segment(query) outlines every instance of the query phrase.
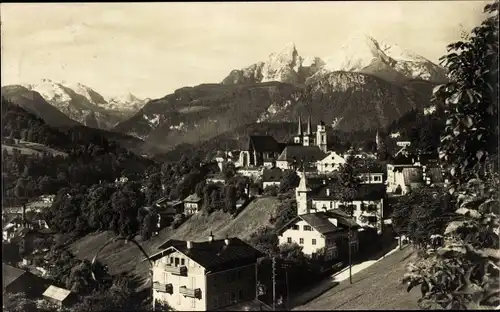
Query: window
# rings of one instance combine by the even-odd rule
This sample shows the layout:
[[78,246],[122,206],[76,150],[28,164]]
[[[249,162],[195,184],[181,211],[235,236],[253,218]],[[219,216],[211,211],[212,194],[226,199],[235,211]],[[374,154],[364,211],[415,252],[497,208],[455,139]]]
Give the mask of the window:
[[287,243],[291,244],[292,242],[292,238],[290,237],[287,238]]
[[326,240],[326,244],[328,247],[331,243],[331,241],[328,237]]
[[238,299],[240,302],[243,298],[243,292],[244,291],[240,290],[238,292]]
[[239,280],[240,280],[242,275],[242,272],[243,271],[239,270],[238,269],[236,278]]
[[237,302],[236,298],[236,294],[235,292],[231,292],[231,303],[235,303]]
[[217,295],[214,297],[214,301],[213,304],[214,308],[218,308],[219,306],[219,299]]
[[312,239],[312,245],[316,245],[316,239]]
[[304,225],[303,227],[304,231],[312,231],[312,230],[311,226],[307,225]]
[[170,264],[173,264],[174,260],[174,258],[172,257],[169,258]]
[[299,244],[304,244],[304,239],[302,238],[299,239]]
[[299,228],[299,226],[297,225],[293,225],[292,228],[292,230],[298,230]]
[[379,176],[374,176],[374,181],[381,181],[381,177]]
[[185,264],[185,259],[183,258],[180,260],[181,266],[184,266]]

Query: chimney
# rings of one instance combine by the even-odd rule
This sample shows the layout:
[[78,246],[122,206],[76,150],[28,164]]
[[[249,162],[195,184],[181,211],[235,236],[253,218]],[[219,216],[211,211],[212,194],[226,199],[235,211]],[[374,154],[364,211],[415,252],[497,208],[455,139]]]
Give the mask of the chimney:
[[192,242],[190,241],[186,241],[186,245],[188,249],[191,249],[192,247]]
[[208,239],[209,242],[212,242],[214,240],[214,236],[213,235],[211,231]]

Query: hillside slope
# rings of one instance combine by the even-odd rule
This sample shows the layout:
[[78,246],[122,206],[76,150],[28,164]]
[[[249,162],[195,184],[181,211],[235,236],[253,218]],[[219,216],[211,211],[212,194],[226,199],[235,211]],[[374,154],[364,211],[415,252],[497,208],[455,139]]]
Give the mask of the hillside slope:
[[294,310],[399,310],[418,310],[417,302],[418,296],[418,290],[407,293],[406,288],[401,281],[404,274],[406,265],[416,256],[410,246],[401,251],[397,251],[362,271],[353,275],[353,284],[351,285],[348,280],[343,281],[338,285],[310,302],[301,306],[296,307]]
[[23,108],[37,117],[43,119],[48,125],[56,127],[61,126],[75,126],[80,124],[67,116],[49,103],[37,92],[28,90],[27,88],[18,85],[2,86],[1,91],[2,97]]
[[[159,235],[146,242],[140,243],[149,255],[157,252],[157,248],[170,239],[177,239],[197,241],[206,240],[211,230],[216,239],[223,238],[227,235],[246,239],[260,226],[269,224],[270,216],[275,213],[278,206],[278,200],[274,198],[258,198],[251,203],[234,219],[228,214],[217,211],[208,216],[200,214],[192,217],[174,231],[168,228],[162,230]],[[146,282],[148,267],[147,263],[143,262],[144,256],[133,243],[126,244],[122,241],[109,244],[99,255],[99,260],[107,266],[112,274],[128,272]],[[104,243],[115,236],[111,231],[89,235],[76,241],[69,247],[78,258],[91,260]]]

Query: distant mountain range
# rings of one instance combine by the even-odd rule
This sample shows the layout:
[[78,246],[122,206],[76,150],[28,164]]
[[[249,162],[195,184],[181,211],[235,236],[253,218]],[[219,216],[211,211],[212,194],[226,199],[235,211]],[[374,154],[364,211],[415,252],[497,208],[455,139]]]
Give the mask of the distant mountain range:
[[423,57],[394,45],[382,43],[369,36],[357,36],[351,38],[347,43],[343,45],[331,56],[325,58],[300,56],[294,44],[287,45],[281,52],[270,54],[268,61],[255,63],[243,69],[231,71],[229,75],[223,80],[224,84],[252,83],[275,81],[297,84],[307,83],[309,79],[317,80],[333,72],[343,71],[374,75],[385,80],[393,82],[399,82],[403,80],[421,80],[440,83],[446,81],[446,74],[444,69]]
[[[245,68],[232,70],[221,82],[182,88],[160,99],[141,100],[130,94],[120,98],[105,98],[90,88],[80,84],[72,85],[45,80],[33,85],[2,87],[2,93],[7,93],[15,102],[31,111],[38,111],[38,115],[49,123],[60,119],[62,123],[68,123],[68,119],[39,103],[41,98],[72,119],[91,127],[106,129],[134,136],[153,146],[169,150],[180,144],[187,143],[194,144],[255,123],[288,124],[297,120],[299,115],[306,117],[310,115],[315,123],[322,120],[332,127],[342,131],[352,131],[384,128],[411,110],[422,110],[429,107],[432,89],[435,85],[446,81],[446,73],[444,69],[423,57],[394,45],[384,44],[371,37],[363,36],[353,38],[328,57],[302,57],[293,44],[287,45],[282,51],[270,55],[267,61],[254,63]],[[35,96],[32,91],[39,92],[40,97]]]
[[[43,79],[36,83],[2,87],[2,94],[5,94],[4,89],[9,89],[8,94],[10,97],[16,95],[16,93],[27,95],[29,91],[38,93],[45,101],[70,118],[84,125],[95,128],[102,129],[110,129],[119,122],[124,120],[140,109],[145,104],[147,100],[141,100],[130,94],[120,98],[106,98],[91,88],[79,83],[74,84],[65,82],[56,82],[49,79]],[[39,116],[45,119],[54,119],[54,116]],[[26,101],[23,107],[32,111],[34,107],[30,109]],[[41,106],[39,99],[33,103],[33,105]]]
[[154,144],[169,148],[182,143],[195,143],[256,122],[279,123],[295,122],[299,116],[311,115],[315,123],[321,120],[340,130],[346,131],[382,128],[412,109],[423,109],[428,106],[432,89],[436,84],[446,81],[446,73],[443,68],[422,57],[393,45],[381,44],[371,37],[354,38],[333,55],[324,59],[317,57],[301,57],[294,44],[286,46],[281,52],[271,54],[266,62],[259,62],[242,69],[232,70],[220,84],[207,84],[179,89],[161,99],[153,100],[147,104],[131,118],[117,125],[115,130],[136,136]]

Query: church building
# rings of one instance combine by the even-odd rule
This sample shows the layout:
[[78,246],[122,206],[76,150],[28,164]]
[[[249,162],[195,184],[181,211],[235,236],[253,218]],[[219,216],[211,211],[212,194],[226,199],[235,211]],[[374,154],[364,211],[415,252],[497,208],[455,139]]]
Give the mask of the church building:
[[308,118],[308,120],[305,131],[302,130],[302,123],[301,118],[299,115],[298,126],[298,130],[297,134],[294,138],[294,144],[301,144],[304,146],[318,146],[320,150],[322,150],[325,154],[327,151],[327,139],[326,126],[324,122],[322,121],[318,124],[316,132],[312,131],[311,121],[311,117]]

